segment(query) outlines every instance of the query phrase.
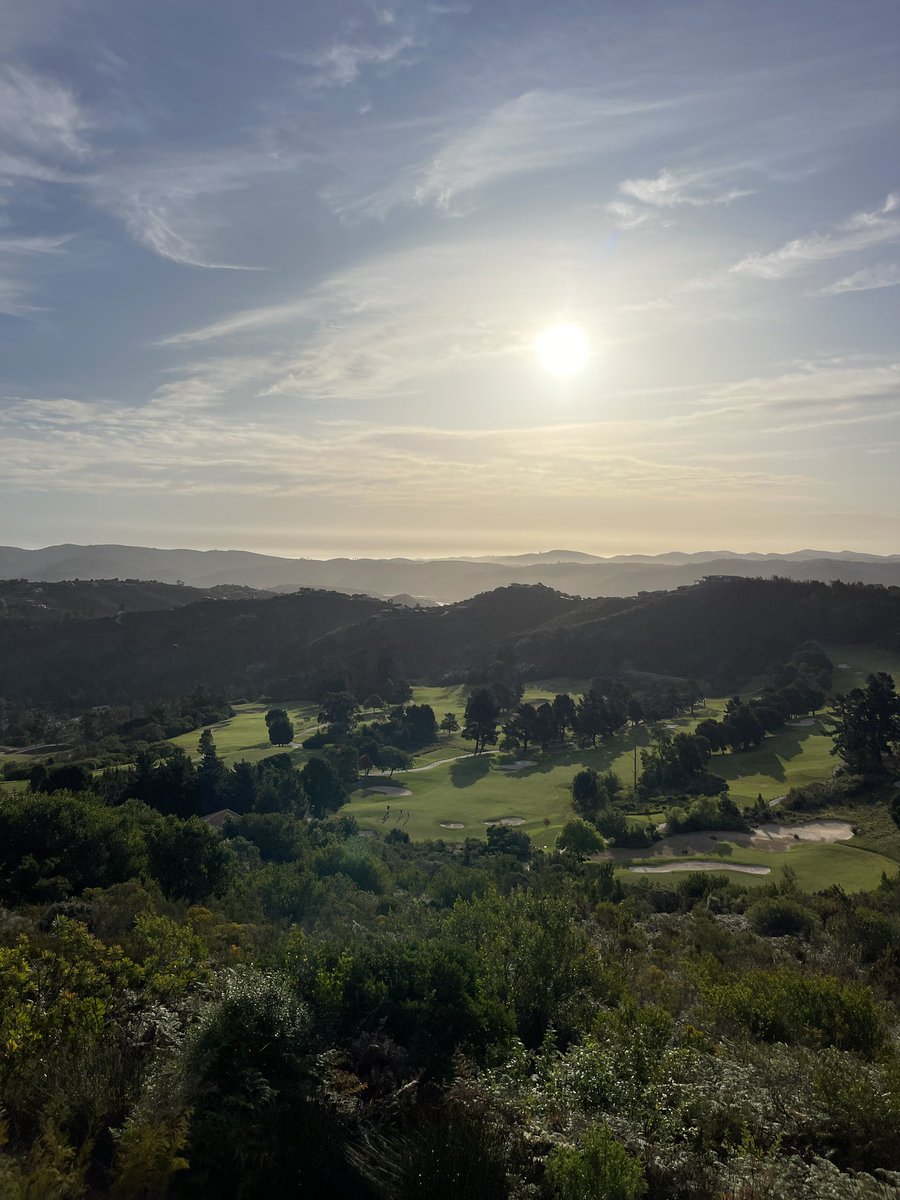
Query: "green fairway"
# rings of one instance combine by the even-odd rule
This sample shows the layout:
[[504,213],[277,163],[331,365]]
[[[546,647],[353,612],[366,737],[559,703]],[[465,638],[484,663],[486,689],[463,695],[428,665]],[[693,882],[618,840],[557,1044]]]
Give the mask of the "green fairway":
[[[274,746],[269,741],[264,715],[273,705],[250,703],[234,705],[235,716],[210,726],[218,752],[227,764],[243,759],[251,763],[277,753],[283,753],[291,748]],[[293,702],[279,702],[278,706],[286,709],[295,729],[295,739],[298,743],[315,731],[318,706],[315,701],[297,701]],[[190,755],[197,757],[197,747],[201,730],[196,730],[171,739],[174,744],[180,746]]]
[[[634,747],[631,730],[597,748],[584,750],[569,746],[543,754],[536,748],[521,757],[530,765],[514,770],[512,757],[493,751],[472,758],[472,744],[458,733],[440,735],[437,743],[415,758],[413,769],[388,777],[372,775],[354,791],[345,811],[355,816],[363,830],[385,834],[396,824],[416,840],[441,838],[449,842],[485,836],[489,821],[516,817],[537,846],[550,848],[571,812],[569,793],[572,777],[583,765],[613,771],[628,785],[634,778]],[[835,764],[824,714],[808,723],[792,723],[770,736],[754,751],[714,756],[709,769],[727,779],[732,797],[742,806],[751,805],[760,793],[767,802],[784,795],[791,787],[830,777]],[[780,876],[781,864],[790,863],[803,887],[816,888],[836,881],[851,891],[877,885],[883,870],[894,870],[897,864],[873,850],[882,849],[880,837],[868,836],[865,851],[853,845],[801,845],[782,853],[741,849],[733,861],[772,866],[770,876],[740,876],[753,886]],[[243,758],[253,762],[283,750],[268,743],[264,704],[236,705],[235,717],[211,727],[219,753],[229,764]],[[842,690],[861,684],[871,670],[891,670],[900,677],[898,657],[865,647],[832,647],[829,652],[835,664],[847,664],[835,671],[836,686]],[[461,724],[468,690],[467,686],[414,687],[412,702],[431,705],[439,722],[446,712],[455,712]],[[586,680],[556,679],[528,685],[524,698],[530,702],[552,698],[557,692],[582,693]],[[298,700],[284,705],[295,725],[297,743],[316,729],[316,702]],[[711,698],[694,712],[666,723],[671,732],[692,730],[702,718],[722,715],[727,698]],[[630,817],[631,824],[662,821],[665,814],[648,806],[648,813]],[[174,740],[195,756],[199,730]],[[409,795],[365,794],[375,786],[408,789]],[[634,738],[639,757],[651,734],[639,727]],[[296,747],[290,753],[299,762],[308,756]]]

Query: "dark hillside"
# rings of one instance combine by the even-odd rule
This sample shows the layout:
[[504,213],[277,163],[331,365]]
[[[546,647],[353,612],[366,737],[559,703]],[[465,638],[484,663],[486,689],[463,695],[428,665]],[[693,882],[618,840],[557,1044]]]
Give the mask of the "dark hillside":
[[0,625],[0,696],[24,702],[90,705],[183,695],[200,683],[216,689],[239,690],[258,688],[269,678],[283,673],[285,662],[293,669],[304,657],[304,648],[317,638],[344,625],[356,625],[385,607],[381,601],[326,592],[308,591],[264,600],[206,601],[170,611],[134,613],[121,618],[68,622],[47,626]]
[[238,585],[222,585],[211,588],[197,588],[181,585],[133,579],[79,579],[54,582],[34,582],[23,579],[0,580],[0,622],[17,621],[32,623],[50,623],[73,619],[94,619],[132,612],[168,610],[208,600],[224,601],[261,598],[269,593]]
[[502,652],[533,678],[567,675],[582,678],[625,668],[705,679],[733,687],[808,639],[900,648],[900,590],[853,585],[734,579],[630,599],[580,600],[541,586],[509,586],[445,608],[411,610],[366,597],[315,590],[260,600],[206,601],[170,611],[133,613],[115,618],[44,625],[0,624],[0,695],[16,701],[88,705],[182,695],[199,683],[231,692],[261,692],[278,682],[282,688],[307,689],[330,672],[348,671],[360,681],[386,674],[424,681],[473,678]]
[[590,601],[578,610],[517,641],[516,654],[522,666],[535,675],[551,673],[582,675],[613,670],[629,665],[637,669],[675,675],[701,677],[730,683],[759,671],[804,640],[877,644],[893,650],[900,646],[900,590],[854,584],[799,583],[784,579],[731,579],[703,584],[673,593],[653,593],[632,602],[622,602],[611,612],[609,601]]

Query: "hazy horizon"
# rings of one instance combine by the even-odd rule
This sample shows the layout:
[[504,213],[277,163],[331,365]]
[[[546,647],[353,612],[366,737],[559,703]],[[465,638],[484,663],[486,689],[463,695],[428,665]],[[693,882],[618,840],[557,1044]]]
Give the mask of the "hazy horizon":
[[7,543],[7,547],[35,552],[61,546],[118,546],[167,552],[189,551],[201,553],[214,552],[251,553],[289,559],[327,560],[336,558],[385,560],[405,558],[414,561],[427,561],[443,559],[492,558],[569,553],[592,556],[602,559],[621,557],[664,557],[670,555],[772,556],[776,555],[821,554],[825,556],[852,555],[895,557],[898,552],[887,551],[883,554],[852,547],[812,547],[794,546],[787,550],[759,549],[737,550],[733,547],[700,546],[690,549],[674,546],[653,550],[604,550],[564,544],[538,549],[529,544],[523,549],[495,549],[473,551],[462,549],[443,552],[412,554],[387,549],[382,551],[368,549],[364,551],[340,550],[311,553],[299,549],[281,548],[261,549],[238,544],[200,545],[139,543],[118,541],[86,542],[57,541],[38,544]]
[[194,0],[161,7],[109,0],[12,0],[0,11],[0,543],[37,547],[61,542],[239,548],[294,557],[489,555],[575,545],[602,555],[728,549],[762,554],[825,546],[878,554],[898,552],[900,429],[900,12],[893,0],[611,4],[336,0],[330,5]]

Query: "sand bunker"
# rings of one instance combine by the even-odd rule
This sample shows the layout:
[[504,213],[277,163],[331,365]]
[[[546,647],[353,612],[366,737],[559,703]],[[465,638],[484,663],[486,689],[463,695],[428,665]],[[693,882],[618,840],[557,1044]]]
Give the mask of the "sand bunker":
[[[807,842],[831,843],[849,840],[853,837],[853,828],[848,822],[837,820],[821,820],[803,824],[791,825],[767,824],[753,829],[751,843],[761,848],[766,848],[767,843],[797,840]],[[723,835],[737,841],[732,834]]]
[[632,866],[628,868],[630,872],[651,874],[662,873],[669,873],[688,870],[693,871],[729,871],[754,875],[766,875],[770,873],[771,868],[764,866],[733,864],[722,864],[705,861],[672,861],[674,862],[657,865],[644,865]]
[[368,796],[377,794],[392,797],[408,796],[412,794],[411,790],[406,788],[383,785],[385,786],[375,786],[365,788],[363,795]]
[[843,670],[850,669],[850,665],[846,663],[838,663],[836,668]]
[[455,821],[442,821],[438,824],[443,828],[451,830],[456,830],[465,828],[464,823]]
[[516,760],[515,762],[507,764],[502,764],[498,765],[498,769],[504,771],[517,771],[536,766],[536,762],[532,760]]
[[811,718],[805,718],[787,722],[788,725],[794,727],[810,727],[816,724],[815,720]]
[[509,827],[520,826],[525,823],[525,819],[517,816],[510,816],[497,819],[483,821],[486,826],[500,825]]
[[[678,856],[721,853],[722,843],[732,844],[738,852],[741,848],[786,853],[799,843],[832,843],[850,840],[853,836],[852,826],[843,820],[821,820],[802,824],[791,825],[772,823],[758,826],[748,831],[698,831],[664,837],[647,850],[645,857],[674,858]],[[636,857],[634,850],[623,847],[614,847],[601,854],[598,858],[626,864]]]

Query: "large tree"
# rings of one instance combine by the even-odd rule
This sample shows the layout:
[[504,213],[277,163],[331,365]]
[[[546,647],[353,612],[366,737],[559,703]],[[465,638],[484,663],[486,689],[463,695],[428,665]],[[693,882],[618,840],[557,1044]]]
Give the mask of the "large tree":
[[484,688],[477,688],[469,695],[466,706],[462,736],[467,739],[475,741],[475,754],[481,752],[487,744],[494,744],[497,739],[497,724],[499,716],[499,706],[491,690]]
[[832,753],[837,754],[851,770],[862,774],[883,772],[884,760],[896,743],[900,743],[900,698],[897,694],[894,680],[891,675],[881,672],[867,676],[865,688],[855,688],[846,694],[837,696],[834,701],[833,730],[834,745]]
[[279,746],[288,745],[292,742],[294,735],[294,727],[285,709],[278,708],[269,710],[265,717],[270,743]]

